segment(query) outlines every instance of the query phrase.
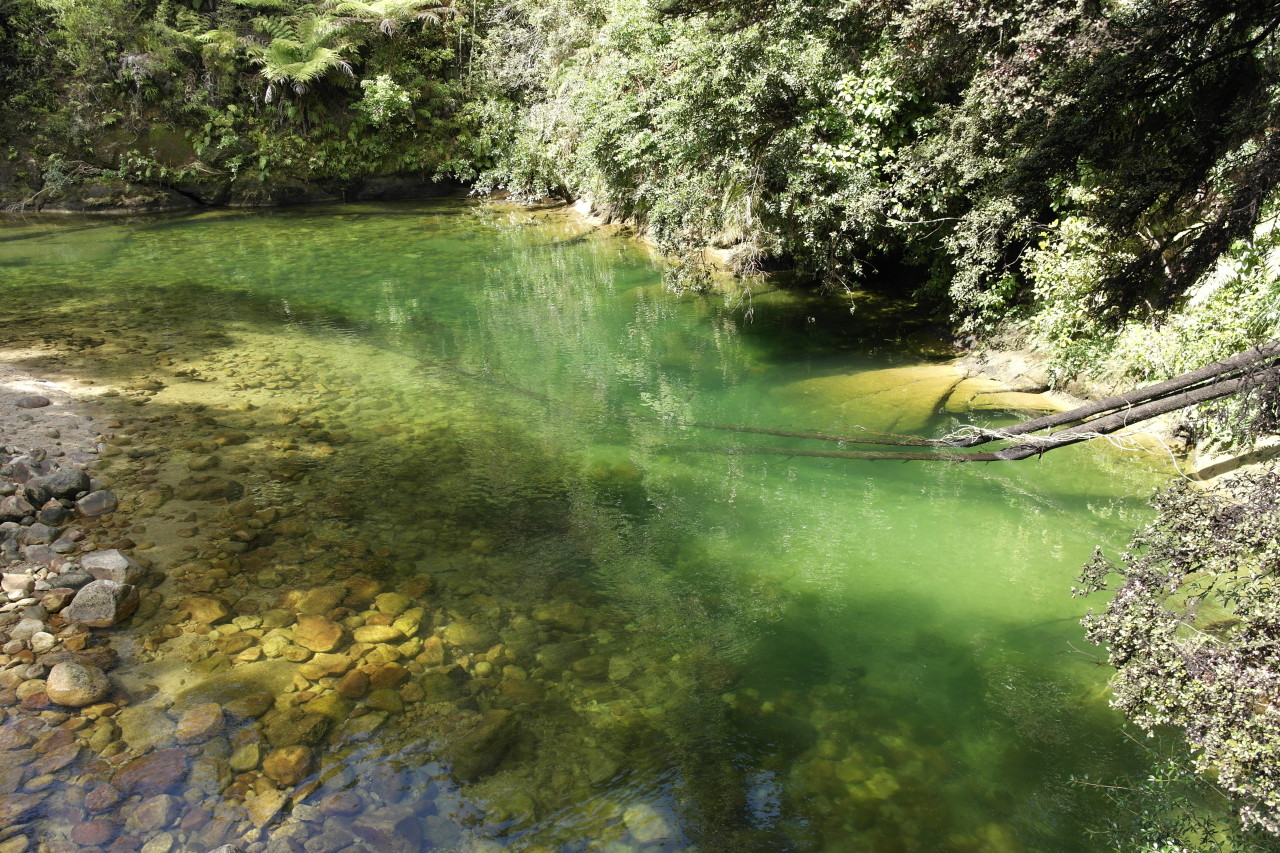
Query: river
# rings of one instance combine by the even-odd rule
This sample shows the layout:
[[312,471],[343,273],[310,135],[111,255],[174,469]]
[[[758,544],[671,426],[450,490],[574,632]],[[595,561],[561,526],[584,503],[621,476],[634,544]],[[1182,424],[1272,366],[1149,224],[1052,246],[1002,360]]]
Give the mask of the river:
[[[675,295],[663,287],[658,263],[629,241],[452,200],[7,227],[0,235],[7,338],[54,354],[31,365],[103,389],[122,415],[100,472],[129,502],[131,536],[164,577],[130,633],[152,636],[118,670],[132,703],[174,720],[201,699],[224,703],[267,688],[276,709],[259,719],[229,715],[224,733],[185,749],[195,771],[172,790],[182,801],[165,826],[119,830],[140,843],[163,829],[168,850],[207,850],[224,840],[298,850],[604,850],[1090,851],[1110,802],[1070,780],[1143,774],[1143,757],[1120,736],[1097,649],[1084,644],[1071,582],[1096,545],[1117,552],[1149,514],[1144,501],[1165,476],[1145,457],[1086,444],[1018,463],[981,465],[881,462],[738,452],[821,447],[801,440],[706,429],[705,423],[793,430],[851,429],[801,392],[817,379],[904,368],[930,359],[917,326],[830,298],[757,284],[752,295]],[[324,716],[297,777],[265,769],[257,757],[290,745],[273,716]],[[221,597],[233,612],[211,627],[171,616],[189,596]],[[342,626],[344,640],[320,654],[299,640],[303,615]],[[930,409],[914,430],[931,436],[980,419]],[[129,739],[101,737],[107,755],[133,755],[172,741]],[[278,791],[282,802],[263,819],[228,807]],[[183,498],[182,486],[227,480],[244,491]],[[395,841],[380,847],[373,815],[394,826]]]

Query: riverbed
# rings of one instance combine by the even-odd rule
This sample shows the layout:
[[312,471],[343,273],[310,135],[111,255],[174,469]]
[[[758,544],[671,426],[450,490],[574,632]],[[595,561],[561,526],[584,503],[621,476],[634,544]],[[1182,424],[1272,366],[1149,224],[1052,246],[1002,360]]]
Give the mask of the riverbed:
[[[107,434],[95,472],[123,501],[92,533],[145,559],[152,569],[138,615],[107,632],[121,651],[114,708],[75,728],[84,749],[41,794],[47,805],[5,838],[70,845],[76,825],[96,824],[98,850],[205,851],[229,842],[254,850],[660,850],[1083,851],[1097,849],[1088,832],[1109,820],[1108,803],[1070,780],[1143,773],[1143,758],[1119,734],[1098,652],[1084,643],[1071,581],[1097,545],[1117,552],[1148,515],[1144,500],[1168,475],[1151,457],[1108,445],[1074,447],[1015,464],[955,465],[809,458],[785,452],[817,446],[799,439],[710,429],[707,424],[795,431],[875,430],[933,435],[1002,417],[927,404],[915,420],[816,399],[811,390],[844,377],[893,376],[942,360],[924,325],[901,313],[759,283],[725,294],[671,294],[657,262],[626,239],[451,200],[107,221],[17,223],[0,232],[6,342],[27,349],[21,366],[95,396]],[[162,753],[173,778],[150,786],[121,771]],[[223,710],[198,739],[182,738],[212,705]]]

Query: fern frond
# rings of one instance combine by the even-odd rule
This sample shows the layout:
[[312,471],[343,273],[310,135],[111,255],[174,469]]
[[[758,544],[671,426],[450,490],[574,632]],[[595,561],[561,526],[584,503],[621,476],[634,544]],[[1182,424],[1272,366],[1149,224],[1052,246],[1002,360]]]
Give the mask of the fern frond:
[[229,0],[234,5],[253,9],[270,10],[288,13],[294,11],[289,3],[284,0]]

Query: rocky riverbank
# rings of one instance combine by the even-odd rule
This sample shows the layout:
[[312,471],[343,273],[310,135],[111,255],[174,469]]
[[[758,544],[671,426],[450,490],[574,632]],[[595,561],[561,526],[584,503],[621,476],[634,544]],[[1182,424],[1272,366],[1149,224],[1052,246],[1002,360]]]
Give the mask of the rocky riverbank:
[[[297,410],[282,415],[271,400],[299,402],[292,361],[278,353],[247,365],[234,356],[205,362],[203,377],[238,389],[242,411],[203,419],[191,403],[184,417],[148,413],[176,401],[164,392],[182,370],[110,384],[47,381],[9,370],[10,395],[0,398],[6,447],[1,506],[6,603],[0,609],[0,850],[4,853],[209,851],[227,843],[247,853],[415,851],[427,846],[466,850],[498,849],[488,835],[590,799],[628,763],[627,752],[659,734],[663,712],[688,688],[668,681],[683,669],[647,672],[628,650],[621,615],[597,609],[588,588],[560,579],[518,598],[489,590],[531,584],[480,528],[430,524],[415,533],[433,540],[429,552],[416,542],[387,545],[377,522],[362,532],[331,515],[343,489],[330,477],[309,486],[300,481],[352,435],[337,424],[301,426]],[[620,850],[659,849],[681,836],[672,818],[648,803],[622,801],[596,816],[588,835],[614,839]],[[21,352],[27,364],[68,358],[66,349]],[[584,757],[570,768],[538,758],[542,750]],[[309,439],[306,450],[271,429],[283,424]],[[439,450],[455,447],[435,422]]]

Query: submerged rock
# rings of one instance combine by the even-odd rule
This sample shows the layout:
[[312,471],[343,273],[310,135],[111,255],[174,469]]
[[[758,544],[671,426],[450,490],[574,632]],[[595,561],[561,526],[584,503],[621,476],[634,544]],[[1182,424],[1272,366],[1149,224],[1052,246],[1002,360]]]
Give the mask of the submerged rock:
[[343,626],[320,616],[306,614],[299,616],[297,623],[293,628],[294,642],[301,646],[314,652],[332,652],[342,644],[345,632]]
[[224,726],[224,717],[221,707],[215,703],[204,703],[193,707],[181,716],[174,731],[175,740],[181,744],[199,743],[221,734]]
[[298,745],[314,745],[323,740],[331,724],[331,720],[322,714],[309,712],[298,707],[270,714],[264,721],[265,734],[269,742],[276,748]]
[[650,844],[674,838],[676,833],[665,816],[649,803],[638,803],[630,806],[623,812],[623,823],[636,841],[642,844]]
[[976,394],[970,401],[969,410],[975,412],[1009,412],[1023,414],[1039,415],[1065,411],[1066,407],[1060,405],[1049,397],[1038,393],[1005,391]]
[[238,482],[230,479],[218,477],[210,477],[206,479],[188,479],[179,483],[175,491],[176,497],[181,500],[196,501],[212,501],[223,499],[230,501],[237,500],[244,494],[244,487]]
[[277,790],[266,790],[246,801],[245,806],[250,822],[256,827],[263,827],[279,814],[287,800],[287,793]]
[[372,846],[376,850],[386,853],[417,853],[422,847],[421,826],[414,811],[406,806],[390,806],[363,813],[352,822],[351,828],[354,833]]
[[172,748],[162,750],[127,762],[115,773],[112,779],[113,785],[125,794],[139,794],[148,795],[164,793],[184,779],[188,769],[187,757],[181,749]]
[[203,624],[214,624],[227,619],[230,615],[230,607],[224,600],[215,596],[193,596],[183,601],[180,605],[182,609],[187,611],[193,621]]
[[263,772],[274,781],[285,786],[293,786],[304,780],[311,768],[311,751],[304,745],[292,745],[273,750],[262,761]]
[[493,771],[503,759],[519,735],[519,726],[514,712],[503,710],[491,710],[485,712],[480,722],[471,730],[461,735],[444,749],[441,757],[449,765],[454,778],[464,782],[473,781]]
[[941,364],[888,369],[808,379],[785,386],[776,392],[779,399],[805,411],[805,420],[818,428],[862,428],[895,433],[920,433],[925,431],[954,388],[962,381],[963,377],[951,364]]

